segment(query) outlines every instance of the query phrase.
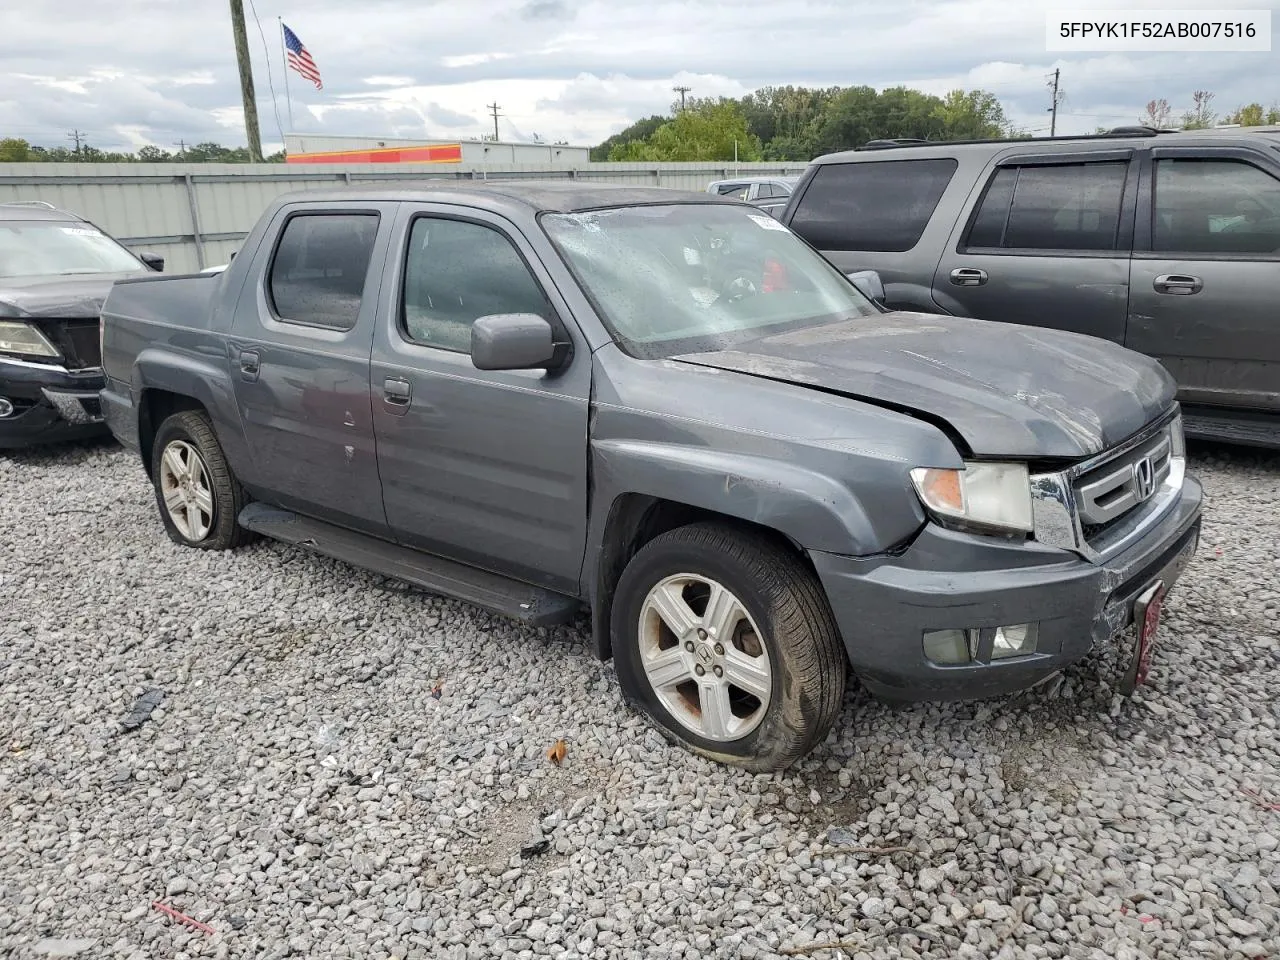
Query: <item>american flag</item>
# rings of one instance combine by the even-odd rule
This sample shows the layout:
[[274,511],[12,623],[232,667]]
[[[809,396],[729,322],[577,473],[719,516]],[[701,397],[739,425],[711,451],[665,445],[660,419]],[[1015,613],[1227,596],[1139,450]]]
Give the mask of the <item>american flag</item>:
[[287,25],[282,25],[287,53],[287,64],[304,78],[312,81],[317,89],[323,89],[320,73],[311,56],[297,36]]

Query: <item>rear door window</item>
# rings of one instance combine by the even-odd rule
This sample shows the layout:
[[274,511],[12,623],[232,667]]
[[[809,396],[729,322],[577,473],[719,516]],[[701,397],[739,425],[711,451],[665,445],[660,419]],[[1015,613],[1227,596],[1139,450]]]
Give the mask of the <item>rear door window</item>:
[[1104,251],[1118,250],[1121,205],[1128,165],[1124,160],[1103,162],[1050,165],[1005,166],[995,171],[970,226],[964,245],[967,249],[998,248],[1013,250]]
[[904,252],[913,248],[920,239],[957,167],[957,160],[950,158],[824,164],[819,166],[799,202],[789,226],[819,250]]
[[1215,256],[1268,257],[1280,253],[1280,181],[1246,161],[1230,159],[1165,158],[1156,161],[1153,245],[1155,251]]
[[281,321],[344,331],[352,329],[358,317],[378,226],[378,214],[351,213],[295,214],[286,223],[274,255],[269,274],[269,294],[275,313]]

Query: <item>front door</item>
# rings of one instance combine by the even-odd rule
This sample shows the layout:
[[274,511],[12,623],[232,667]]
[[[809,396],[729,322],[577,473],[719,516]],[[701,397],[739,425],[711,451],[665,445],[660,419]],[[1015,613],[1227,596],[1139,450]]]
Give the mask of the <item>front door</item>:
[[249,275],[264,280],[246,285],[239,299],[228,350],[232,381],[253,463],[252,480],[257,496],[318,518],[375,535],[388,535],[376,459],[369,376],[378,287],[396,203],[341,204],[317,210],[309,204],[305,212],[282,208],[276,229],[267,234],[280,239],[259,249]]
[[995,321],[1033,325],[1081,333],[1123,343],[1128,299],[1129,263],[1136,191],[1130,184],[1131,162],[1129,150],[1078,156],[1011,156],[992,170],[972,214],[960,218],[940,260],[933,282],[934,300],[949,313]]
[[1273,296],[1280,287],[1280,165],[1242,148],[1156,147],[1143,181],[1154,188],[1146,189],[1132,268],[1127,347],[1158,357],[1180,384],[1180,399],[1187,404],[1280,412],[1280,316]]
[[[378,325],[372,365],[375,429],[386,514],[396,537],[404,544],[566,593],[577,593],[586,535],[588,428],[591,357],[562,302],[536,254],[510,223],[485,211],[441,205],[405,206],[396,287],[382,297],[392,321]],[[471,324],[478,317],[502,313],[535,313],[562,325],[575,346],[573,361],[561,371],[478,371],[470,360]]]

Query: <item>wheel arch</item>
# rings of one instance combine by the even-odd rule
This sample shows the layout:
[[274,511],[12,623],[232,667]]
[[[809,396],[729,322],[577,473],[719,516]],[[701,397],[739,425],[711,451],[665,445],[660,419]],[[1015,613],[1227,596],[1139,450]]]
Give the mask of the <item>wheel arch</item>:
[[614,591],[628,562],[641,549],[656,537],[671,530],[697,523],[709,522],[757,535],[773,542],[798,558],[816,578],[816,571],[806,550],[793,538],[772,527],[711,509],[672,499],[638,493],[622,493],[610,504],[590,592],[592,646],[597,657],[605,661],[612,657],[612,640],[610,628]]

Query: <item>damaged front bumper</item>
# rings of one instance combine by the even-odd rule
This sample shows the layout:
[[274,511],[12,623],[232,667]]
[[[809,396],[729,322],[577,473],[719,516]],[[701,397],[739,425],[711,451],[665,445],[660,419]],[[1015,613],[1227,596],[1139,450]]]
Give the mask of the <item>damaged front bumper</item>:
[[99,390],[106,384],[101,368],[70,370],[60,365],[30,362],[9,358],[0,358],[0,418],[0,449],[11,449],[49,442],[104,436],[109,432],[102,416]]
[[[841,631],[853,670],[872,693],[894,700],[950,700],[1002,695],[1030,687],[1085,656],[1097,645],[1109,643],[1133,623],[1134,602],[1157,580],[1169,588],[1181,575],[1198,546],[1203,497],[1199,482],[1185,477],[1176,500],[1142,536],[1117,553],[1097,561],[1035,542],[1013,543],[952,531],[929,523],[903,554],[862,559],[819,552],[810,553]],[[969,662],[941,665],[925,655],[924,636],[935,631],[965,631],[980,639]],[[992,638],[997,628],[1036,624],[1035,651],[998,660],[992,657]]]

